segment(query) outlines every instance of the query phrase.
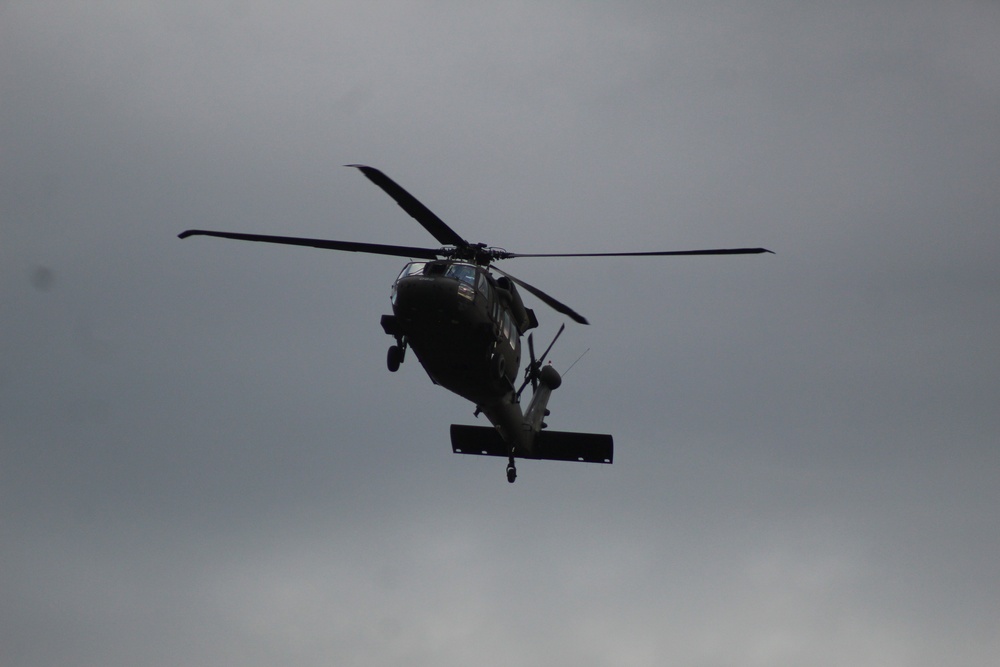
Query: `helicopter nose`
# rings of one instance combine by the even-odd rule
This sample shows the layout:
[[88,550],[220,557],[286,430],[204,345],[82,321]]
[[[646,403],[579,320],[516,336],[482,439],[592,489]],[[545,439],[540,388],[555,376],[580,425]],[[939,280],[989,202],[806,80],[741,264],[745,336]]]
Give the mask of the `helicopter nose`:
[[465,299],[460,299],[456,290],[456,281],[452,279],[422,276],[401,279],[396,286],[396,295],[394,306],[397,313],[402,314],[442,317],[453,315],[459,311],[459,307],[470,303]]

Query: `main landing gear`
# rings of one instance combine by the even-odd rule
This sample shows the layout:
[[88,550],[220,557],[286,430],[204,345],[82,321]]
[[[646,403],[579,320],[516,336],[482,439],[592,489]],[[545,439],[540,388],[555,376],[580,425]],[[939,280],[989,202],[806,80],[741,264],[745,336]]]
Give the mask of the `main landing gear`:
[[517,475],[516,468],[514,462],[514,458],[510,457],[508,465],[506,469],[507,479],[509,483],[513,483],[516,479]]
[[399,343],[390,347],[387,352],[387,367],[390,372],[397,372],[404,359],[406,346],[401,340]]

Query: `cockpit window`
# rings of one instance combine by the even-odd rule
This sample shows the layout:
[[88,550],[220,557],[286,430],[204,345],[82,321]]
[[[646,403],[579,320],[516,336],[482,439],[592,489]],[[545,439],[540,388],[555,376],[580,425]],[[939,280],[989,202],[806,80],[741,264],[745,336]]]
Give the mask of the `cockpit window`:
[[455,278],[471,286],[475,286],[476,278],[476,271],[474,266],[466,264],[452,264],[448,266],[445,276]]
[[399,275],[397,280],[411,276],[423,275],[426,264],[425,262],[411,262],[405,266]]

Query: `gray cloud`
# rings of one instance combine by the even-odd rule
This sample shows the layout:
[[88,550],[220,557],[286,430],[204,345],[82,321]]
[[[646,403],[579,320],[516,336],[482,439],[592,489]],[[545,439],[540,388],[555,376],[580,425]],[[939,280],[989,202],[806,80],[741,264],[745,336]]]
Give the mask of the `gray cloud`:
[[[427,2],[274,5],[221,3],[5,5],[0,11],[0,155],[0,292],[6,316],[0,332],[0,527],[0,658],[4,664],[651,664],[982,665],[998,654],[997,406],[998,246],[997,10],[982,3],[856,3],[821,8],[774,1],[758,5],[517,3],[487,8]],[[553,428],[614,433],[615,466],[525,465],[511,487],[495,462],[450,454],[446,424],[472,422],[472,406],[430,384],[415,364],[390,377],[382,365],[387,341],[378,326],[398,264],[387,259],[174,236],[188,226],[419,245],[430,240],[395,204],[341,164],[378,164],[467,237],[525,252],[765,245],[778,253],[764,258],[519,262],[508,269],[583,312],[593,325],[569,329],[553,355],[562,370],[589,348],[551,402]],[[548,338],[561,317],[534,303]]]

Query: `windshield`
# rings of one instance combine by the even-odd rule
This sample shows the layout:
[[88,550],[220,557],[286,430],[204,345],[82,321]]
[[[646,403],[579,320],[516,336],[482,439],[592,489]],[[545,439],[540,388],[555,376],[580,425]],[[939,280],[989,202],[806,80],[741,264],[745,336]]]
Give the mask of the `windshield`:
[[475,287],[476,271],[474,266],[466,264],[450,264],[445,274],[448,277],[456,278],[461,281]]
[[411,276],[423,275],[426,264],[425,262],[411,262],[405,266],[399,275],[397,280]]

